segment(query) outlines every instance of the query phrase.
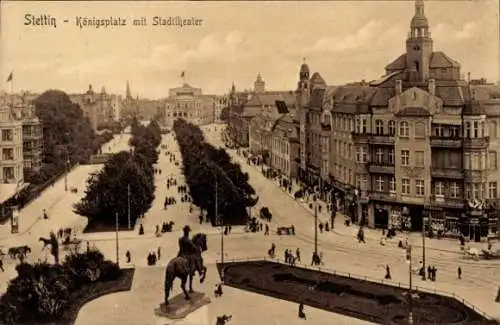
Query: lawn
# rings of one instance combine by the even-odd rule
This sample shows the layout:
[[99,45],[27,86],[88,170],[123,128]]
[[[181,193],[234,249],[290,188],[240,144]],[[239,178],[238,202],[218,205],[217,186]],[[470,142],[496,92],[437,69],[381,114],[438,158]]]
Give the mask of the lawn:
[[[407,289],[390,286],[341,276],[267,261],[254,261],[252,262],[239,262],[225,263],[224,274],[226,285],[258,293],[293,302],[300,302],[313,307],[380,324],[407,324],[407,317],[409,309]],[[488,320],[478,313],[454,299],[439,295],[419,292],[413,295],[412,303],[413,317],[416,324],[458,324],[463,325],[498,324]]]

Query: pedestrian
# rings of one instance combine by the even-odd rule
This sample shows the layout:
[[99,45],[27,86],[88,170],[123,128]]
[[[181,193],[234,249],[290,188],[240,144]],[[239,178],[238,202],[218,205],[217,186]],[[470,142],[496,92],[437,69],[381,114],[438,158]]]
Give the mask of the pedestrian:
[[161,256],[161,249],[160,245],[157,249],[157,259],[160,260]]
[[324,226],[322,222],[320,222],[319,226],[318,226],[321,234],[322,232],[323,234],[323,226]]
[[430,265],[428,265],[427,270],[427,278],[430,279],[432,278],[432,269]]
[[461,279],[462,274],[462,270],[460,266],[459,266],[457,270],[458,279]]
[[203,215],[200,214],[199,217],[199,223],[202,224],[203,222]]
[[296,250],[296,257],[297,261],[301,262],[300,261],[300,251],[298,247]]
[[0,269],[2,272],[6,272],[5,271],[3,267],[3,259],[0,259]]
[[324,265],[323,257],[323,253],[321,250],[319,253],[319,263],[322,265]]
[[432,276],[432,281],[436,281],[436,277],[437,269],[434,265],[433,267]]
[[391,277],[390,268],[388,264],[386,266],[386,272],[385,279],[387,280],[391,280]]
[[305,321],[306,317],[306,316],[304,312],[304,304],[301,302],[299,305],[298,316],[300,319],[304,319]]
[[126,253],[126,259],[127,263],[130,263],[131,261],[131,254],[129,250],[127,250]]
[[228,230],[229,234],[230,234],[232,230],[232,226],[230,225],[228,225]]
[[265,231],[264,235],[269,236],[269,226],[267,223],[265,226]]
[[[263,224],[261,223],[259,223],[260,231],[264,230],[263,229]],[[266,226],[267,226],[267,225],[266,224]]]
[[285,263],[287,263],[289,258],[289,253],[288,249],[285,249],[284,254],[284,259]]

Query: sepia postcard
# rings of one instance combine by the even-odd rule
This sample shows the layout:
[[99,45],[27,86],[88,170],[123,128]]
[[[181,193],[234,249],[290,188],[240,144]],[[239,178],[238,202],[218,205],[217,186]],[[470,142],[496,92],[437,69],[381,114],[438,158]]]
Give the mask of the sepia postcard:
[[0,324],[121,325],[223,325],[500,324],[500,4],[499,0],[299,1],[6,1],[0,3]]

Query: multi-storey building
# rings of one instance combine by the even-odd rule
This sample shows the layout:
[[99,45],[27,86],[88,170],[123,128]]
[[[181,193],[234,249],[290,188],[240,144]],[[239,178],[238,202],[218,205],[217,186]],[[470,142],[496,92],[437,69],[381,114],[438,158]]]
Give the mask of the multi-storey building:
[[228,127],[229,137],[233,144],[240,147],[249,147],[249,125],[251,120],[259,114],[266,110],[270,107],[274,106],[276,101],[283,101],[289,108],[293,108],[295,104],[295,100],[293,91],[265,91],[265,83],[259,73],[254,84],[254,89],[250,92],[237,92],[233,83],[229,99],[229,105],[230,109],[229,116],[229,123]]
[[484,222],[484,215],[478,207],[487,200],[498,201],[498,182],[500,175],[497,164],[499,144],[500,103],[496,100],[486,100],[460,75],[460,64],[443,53],[434,49],[422,0],[416,0],[405,52],[387,66],[383,77],[368,84],[364,82],[339,87],[330,95],[325,93],[325,84],[318,73],[309,78],[309,68],[304,64],[301,69],[297,94],[298,113],[300,122],[300,176],[310,182],[332,185],[340,192],[356,194],[356,216],[363,216],[369,226],[386,227],[400,223],[402,212],[409,212],[412,229],[422,229],[424,210],[440,211],[431,216],[432,222],[447,228],[461,226],[463,232],[473,229],[470,233],[477,237],[480,229],[476,224]]
[[214,117],[216,110],[217,96],[213,95],[206,95],[202,93],[202,89],[193,87],[185,83],[180,87],[170,89],[168,98],[164,102],[164,123],[166,127],[171,128],[174,121],[178,118],[182,118],[191,123],[198,125],[209,124],[214,122]]
[[43,128],[40,120],[35,114],[35,110],[33,104],[13,108],[21,111],[22,123],[22,129],[23,151],[24,164],[23,168],[24,176],[27,180],[31,176],[39,172],[42,166],[43,154]]
[[16,185],[24,183],[24,176],[23,169],[24,165],[23,148],[23,129],[22,116],[19,111],[15,112],[8,106],[2,106],[0,109],[0,148],[1,152],[0,161],[0,184],[12,184]]
[[299,150],[299,123],[294,106],[288,107],[284,101],[277,101],[282,106],[278,108],[276,101],[273,105],[269,105],[263,111],[252,118],[249,124],[249,150],[252,155],[261,158],[266,165],[270,167],[275,171],[289,179],[296,178],[298,174],[299,160],[298,154]]

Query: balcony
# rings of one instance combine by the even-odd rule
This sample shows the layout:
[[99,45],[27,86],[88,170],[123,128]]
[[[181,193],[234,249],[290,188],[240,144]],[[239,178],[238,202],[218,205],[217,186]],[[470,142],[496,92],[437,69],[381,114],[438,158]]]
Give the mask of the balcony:
[[384,201],[389,202],[397,202],[397,197],[395,192],[383,192],[371,191],[370,195],[370,200]]
[[387,145],[391,146],[394,145],[394,136],[392,136],[385,134],[372,134],[369,139],[369,143],[373,145]]
[[488,147],[489,143],[489,137],[483,137],[481,138],[467,138],[463,139],[463,148],[466,149],[484,149]]
[[462,209],[464,206],[465,201],[464,199],[460,197],[461,198],[444,197],[444,196],[441,197],[433,195],[431,199],[432,204],[438,206],[438,207],[449,208],[453,208]]
[[431,177],[435,178],[456,179],[463,179],[464,177],[464,170],[459,168],[441,168],[431,167]]
[[369,133],[362,133],[352,132],[352,138],[354,142],[360,143],[364,143],[368,144],[371,136]]
[[462,146],[462,139],[458,137],[451,137],[435,136],[431,136],[430,139],[430,144],[432,148],[461,148]]
[[385,174],[389,174],[393,175],[395,172],[395,168],[394,164],[372,162],[371,162],[368,165],[369,169],[369,173]]

